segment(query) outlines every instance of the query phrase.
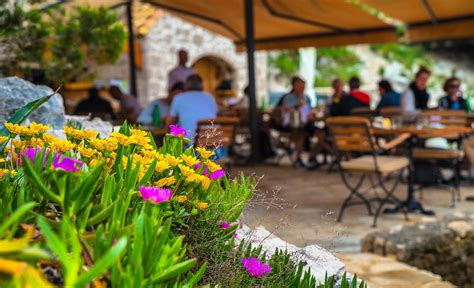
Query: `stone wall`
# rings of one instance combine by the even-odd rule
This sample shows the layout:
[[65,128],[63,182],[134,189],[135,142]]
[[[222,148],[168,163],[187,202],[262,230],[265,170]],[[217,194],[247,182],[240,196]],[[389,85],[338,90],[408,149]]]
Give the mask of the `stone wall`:
[[[221,59],[231,66],[235,74],[233,78],[236,91],[238,96],[243,96],[242,92],[247,84],[247,67],[246,54],[237,52],[234,44],[231,40],[189,23],[168,13],[163,13],[155,25],[141,41],[143,69],[137,71],[139,98],[140,104],[144,106],[153,99],[166,97],[168,72],[177,65],[177,50],[186,49],[189,53],[189,64],[205,56],[213,56]],[[129,80],[128,54],[124,53],[115,65],[107,65],[99,67],[97,82],[107,83],[112,79]],[[257,98],[267,97],[267,61],[266,52],[256,52],[255,57],[257,92]]]
[[400,261],[422,269],[428,270],[443,277],[443,279],[459,286],[470,287],[474,287],[474,247],[474,226],[471,218],[464,218],[462,219],[447,219],[434,222],[424,222],[416,224],[400,226],[394,228],[390,231],[380,232],[375,232],[368,235],[363,239],[361,244],[363,252],[370,252],[381,255],[388,256],[394,256]]

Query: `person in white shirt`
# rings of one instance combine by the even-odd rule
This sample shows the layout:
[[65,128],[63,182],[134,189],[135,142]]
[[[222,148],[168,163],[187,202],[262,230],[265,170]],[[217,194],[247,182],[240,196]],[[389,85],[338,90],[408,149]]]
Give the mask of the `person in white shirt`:
[[183,82],[176,82],[168,92],[168,96],[166,98],[162,98],[156,99],[150,102],[140,115],[136,121],[145,125],[152,125],[153,119],[153,114],[155,107],[159,107],[161,117],[164,118],[168,117],[172,101],[176,95],[185,91],[185,86]]
[[167,90],[172,89],[173,85],[179,82],[186,82],[187,78],[192,75],[196,73],[194,69],[190,67],[187,67],[186,65],[188,61],[188,55],[187,51],[183,50],[179,50],[178,55],[178,65],[168,73],[168,85]]

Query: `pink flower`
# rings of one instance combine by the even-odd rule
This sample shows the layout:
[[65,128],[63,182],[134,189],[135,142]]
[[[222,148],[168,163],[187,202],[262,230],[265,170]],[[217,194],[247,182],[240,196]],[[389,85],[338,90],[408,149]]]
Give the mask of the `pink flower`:
[[272,271],[272,269],[269,265],[260,263],[259,259],[252,257],[250,258],[243,258],[242,257],[241,262],[243,266],[252,277],[261,277]]
[[169,126],[170,132],[170,134],[175,135],[173,136],[179,137],[184,136],[182,137],[187,137],[187,133],[185,129],[180,127],[177,125],[171,125]]
[[235,238],[233,239],[237,239],[238,238],[238,234],[236,232],[233,237]]
[[209,178],[215,180],[213,179],[218,179],[224,177],[225,175],[225,171],[222,169],[218,169],[220,170],[217,170],[210,174]]
[[149,200],[155,203],[159,203],[162,202],[167,201],[171,198],[172,194],[172,190],[163,188],[155,187],[139,186],[139,190],[143,199],[145,200]]
[[[207,165],[205,166],[204,167],[202,175],[207,175],[208,173],[208,167]],[[203,164],[201,163],[199,163],[195,165],[194,168],[196,170],[200,169],[201,168]]]
[[230,227],[230,224],[228,223],[229,222],[223,221],[219,224],[222,229],[226,229]]
[[82,168],[83,164],[83,162],[79,160],[72,158],[68,157],[64,157],[60,154],[59,153],[55,155],[53,162],[53,168],[57,170],[58,169],[66,171],[76,172]]

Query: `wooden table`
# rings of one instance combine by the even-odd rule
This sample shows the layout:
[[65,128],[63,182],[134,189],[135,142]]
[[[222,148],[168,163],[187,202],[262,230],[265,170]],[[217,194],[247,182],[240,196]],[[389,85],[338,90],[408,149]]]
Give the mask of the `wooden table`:
[[393,135],[399,135],[405,133],[411,134],[407,142],[407,147],[409,162],[409,169],[407,198],[404,202],[397,204],[394,208],[383,211],[386,213],[397,213],[401,210],[407,210],[407,212],[419,212],[426,215],[434,215],[434,212],[429,210],[425,210],[420,202],[417,201],[414,196],[414,186],[415,182],[414,175],[414,161],[412,152],[413,150],[414,142],[418,139],[424,139],[434,137],[441,137],[453,140],[459,140],[465,135],[472,133],[473,129],[469,127],[453,126],[454,127],[432,128],[425,128],[423,129],[415,127],[403,127],[395,129],[386,129],[374,128],[373,131],[374,135],[380,137],[387,137]]

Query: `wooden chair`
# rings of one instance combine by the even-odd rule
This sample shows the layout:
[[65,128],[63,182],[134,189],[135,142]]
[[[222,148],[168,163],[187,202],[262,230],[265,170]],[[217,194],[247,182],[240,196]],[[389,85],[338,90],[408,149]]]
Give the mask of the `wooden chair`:
[[[350,194],[344,201],[340,210],[337,221],[341,222],[345,207],[356,204],[365,204],[370,215],[372,215],[372,207],[370,203],[372,200],[367,199],[361,190],[362,185],[367,176],[371,177],[375,175],[376,181],[370,188],[381,187],[386,197],[374,199],[379,203],[374,216],[373,226],[376,227],[377,219],[383,206],[389,202],[400,202],[393,194],[401,179],[403,170],[409,166],[409,161],[406,157],[390,156],[383,156],[379,154],[384,151],[389,150],[399,145],[409,138],[409,134],[403,134],[390,141],[381,146],[377,145],[368,120],[362,117],[349,117],[340,117],[328,118],[326,122],[328,126],[329,134],[332,140],[337,159],[336,162],[339,168],[342,180],[346,187],[350,190]],[[355,184],[349,183],[348,174],[353,173],[360,175]],[[397,175],[394,183],[390,188],[386,183],[389,177],[394,174]],[[359,202],[353,201],[355,197],[363,202]]]
[[380,109],[380,115],[385,118],[389,118],[391,119],[402,116],[402,111],[400,107],[385,107]]
[[376,116],[376,111],[373,110],[368,107],[356,107],[358,108],[353,108],[350,112],[351,116],[363,117],[369,119],[371,119]]
[[228,173],[233,166],[232,154],[236,131],[237,124],[239,123],[239,119],[234,117],[216,117],[218,118],[204,119],[198,121],[194,145],[196,147],[203,147],[210,150],[214,150],[220,147],[224,147],[228,151],[228,155],[215,161],[220,164],[226,166]]
[[[421,119],[431,126],[438,125],[449,128],[453,128],[453,133],[449,134],[439,135],[453,142],[458,142],[458,149],[441,149],[420,147],[413,150],[413,158],[416,163],[426,163],[435,167],[439,167],[451,169],[455,175],[450,179],[443,179],[441,172],[438,168],[436,180],[440,180],[435,185],[440,186],[444,186],[450,189],[452,193],[452,201],[451,206],[455,207],[456,195],[459,202],[461,198],[460,191],[460,167],[464,154],[460,147],[462,142],[462,135],[454,130],[457,127],[465,127],[467,124],[467,115],[464,111],[454,110],[428,110],[422,112]],[[421,140],[432,138],[437,136],[436,129],[425,135],[420,135]],[[423,197],[423,189],[434,184],[418,183],[420,185],[421,197]],[[420,144],[424,144],[423,140]]]

